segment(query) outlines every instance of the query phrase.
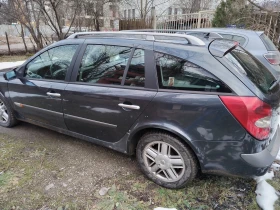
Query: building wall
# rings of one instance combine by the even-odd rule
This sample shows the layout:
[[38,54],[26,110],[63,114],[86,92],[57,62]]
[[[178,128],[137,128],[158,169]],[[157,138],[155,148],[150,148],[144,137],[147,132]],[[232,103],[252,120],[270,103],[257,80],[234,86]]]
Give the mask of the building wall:
[[[182,14],[189,13],[183,8],[182,7],[182,3],[180,2],[184,2],[186,6],[188,2],[188,0],[154,0],[153,4],[150,6],[155,6],[156,14],[158,16],[169,15]],[[119,9],[121,19],[122,18],[140,18],[140,8],[141,8],[140,4],[141,0],[128,0],[121,3]],[[213,10],[217,7],[221,0],[201,0],[201,7],[200,5],[201,10]],[[151,8],[149,8],[145,11],[147,12],[147,16],[150,16],[151,12]],[[144,5],[147,0],[143,0],[143,5]]]

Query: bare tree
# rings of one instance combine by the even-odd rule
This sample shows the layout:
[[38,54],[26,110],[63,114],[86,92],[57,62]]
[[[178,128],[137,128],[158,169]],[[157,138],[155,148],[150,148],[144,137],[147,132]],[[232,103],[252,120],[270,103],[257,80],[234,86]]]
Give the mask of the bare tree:
[[207,10],[211,8],[212,4],[216,4],[221,0],[177,0],[174,5],[176,5],[176,7],[181,8],[183,11],[183,13],[195,13],[202,10]]
[[[122,4],[125,5],[130,6],[128,7],[133,8],[138,12],[136,13],[140,14],[140,18],[146,19],[149,15],[151,12],[153,7],[157,8],[158,7],[162,5],[166,4],[170,2],[172,2],[172,0],[122,0]],[[159,12],[163,14],[168,8],[169,7],[167,7],[163,10],[165,11],[161,11]]]
[[[59,40],[61,40],[65,38],[69,32],[70,31],[71,27],[76,19],[77,15],[81,10],[81,5],[79,0],[72,0],[68,1],[62,0],[34,0],[39,7],[40,11],[42,14],[42,19],[54,32]],[[67,32],[63,31],[63,27],[65,24],[65,20],[69,21],[69,26]]]
[[113,14],[111,15],[116,16],[117,16],[118,8],[118,4],[119,0],[82,0],[83,10],[87,19],[87,24],[85,24],[91,28],[93,26],[96,31],[100,31],[103,24],[104,18],[105,16],[109,16],[112,14],[108,14],[110,7]]
[[0,15],[1,18],[6,19],[11,19],[17,22],[18,22],[26,28],[27,28],[36,44],[38,50],[42,48],[43,48],[42,35],[39,28],[40,23],[40,19],[42,14],[41,12],[32,0],[1,0]]

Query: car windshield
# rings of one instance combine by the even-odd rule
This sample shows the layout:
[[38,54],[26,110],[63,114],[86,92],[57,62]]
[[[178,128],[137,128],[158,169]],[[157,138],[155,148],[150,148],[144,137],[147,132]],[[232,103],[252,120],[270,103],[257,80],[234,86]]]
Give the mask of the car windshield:
[[[275,80],[274,76],[271,73],[268,69],[250,54],[238,46],[237,48],[232,51],[225,56],[230,63],[241,73],[249,78],[252,83],[265,94],[266,94],[271,90],[269,90],[272,84]],[[277,91],[279,87],[278,85],[277,88],[272,89],[271,91]]]

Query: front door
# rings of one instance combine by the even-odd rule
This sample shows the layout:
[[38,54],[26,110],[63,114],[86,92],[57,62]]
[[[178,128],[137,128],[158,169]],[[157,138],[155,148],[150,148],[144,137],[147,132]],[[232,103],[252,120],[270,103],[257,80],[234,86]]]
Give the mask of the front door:
[[118,46],[99,44],[88,44],[82,57],[80,65],[77,65],[77,73],[74,75],[75,81],[66,86],[63,103],[65,122],[69,130],[100,140],[110,142],[116,142],[121,139],[145,109],[149,103],[155,96],[157,90],[147,89],[147,72],[149,68],[145,63],[147,56],[144,49],[136,49],[132,47]]
[[69,72],[71,68],[73,58],[78,49],[78,45],[65,45],[61,46],[55,47],[45,51],[36,57],[25,66],[24,76],[21,78],[9,81],[8,85],[10,97],[13,103],[15,111],[18,113],[20,118],[39,122],[44,124],[62,128],[66,128],[63,117],[62,106],[62,102],[63,92],[67,84],[65,81],[66,76]]

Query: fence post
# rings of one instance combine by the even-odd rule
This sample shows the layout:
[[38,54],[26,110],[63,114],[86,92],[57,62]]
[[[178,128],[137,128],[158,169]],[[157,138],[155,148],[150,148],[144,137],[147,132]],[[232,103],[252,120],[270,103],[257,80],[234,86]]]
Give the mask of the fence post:
[[11,54],[11,53],[9,41],[7,32],[5,32],[6,39],[9,53],[10,56]]
[[198,19],[197,28],[201,28],[201,11],[199,11],[198,14]]
[[152,19],[152,28],[155,29],[156,29],[156,14],[155,7],[152,7],[151,13]]

